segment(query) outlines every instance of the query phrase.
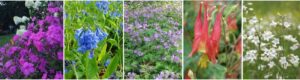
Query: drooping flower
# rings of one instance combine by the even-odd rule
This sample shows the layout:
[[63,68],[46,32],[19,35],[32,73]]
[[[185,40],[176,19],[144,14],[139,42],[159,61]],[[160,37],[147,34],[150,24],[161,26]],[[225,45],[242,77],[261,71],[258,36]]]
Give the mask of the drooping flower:
[[234,15],[230,16],[228,16],[227,21],[228,30],[236,31],[238,27],[237,26],[237,21]]
[[[199,48],[202,53],[202,51],[205,52],[202,50],[205,50],[205,46],[206,40],[208,37],[208,30],[206,29],[209,29],[205,26],[203,26],[201,17],[202,15],[202,4],[200,4],[200,8],[197,16],[196,19],[194,27],[194,38],[192,48],[191,54],[190,52],[189,57],[190,57],[197,52]],[[204,19],[206,20],[206,16]],[[204,13],[206,13],[205,11]]]
[[237,42],[235,46],[235,50],[240,56],[242,53],[242,41],[241,37],[239,37]]
[[189,55],[190,58],[196,51],[204,52],[203,53],[207,54],[208,57],[211,62],[216,63],[216,56],[218,55],[219,45],[221,34],[221,24],[222,14],[223,10],[218,10],[218,12],[216,16],[216,19],[214,24],[213,31],[212,31],[210,36],[207,34],[209,34],[208,31],[209,22],[208,18],[209,16],[208,5],[205,1],[204,6],[204,20],[202,24],[201,21],[201,13],[202,3],[200,4],[200,8],[197,18],[196,16],[196,20],[194,28],[194,39],[191,53]]
[[79,48],[77,50],[82,53],[84,53],[88,50],[95,49],[97,46],[98,41],[97,37],[98,38],[95,34],[96,33],[93,33],[90,29],[84,30],[83,31],[81,27],[80,29],[76,30],[75,37],[78,43]]
[[94,50],[90,50],[89,59],[92,59],[94,56]]
[[103,31],[102,30],[101,28],[97,27],[96,30],[96,36],[97,36],[99,41],[101,41],[109,35]]
[[109,6],[110,2],[108,1],[100,1],[96,2],[97,9],[98,8],[101,12],[102,10],[105,15],[108,11],[109,9]]

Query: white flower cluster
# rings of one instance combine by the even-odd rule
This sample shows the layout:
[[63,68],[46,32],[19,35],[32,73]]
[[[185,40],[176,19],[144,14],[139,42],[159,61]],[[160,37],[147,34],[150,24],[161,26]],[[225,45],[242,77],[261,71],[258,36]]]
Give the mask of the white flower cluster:
[[41,6],[43,4],[39,1],[41,0],[35,0],[37,1],[31,0],[25,0],[25,6],[28,8],[32,8],[38,10],[39,6]]
[[13,18],[15,24],[18,25],[20,23],[26,23],[24,22],[29,21],[29,18],[25,16],[21,17],[15,16]]
[[[29,21],[29,18],[25,16],[22,17],[14,16],[13,19],[16,25],[20,24],[21,23],[26,23],[24,22]],[[22,35],[25,31],[26,33],[26,27],[24,25],[20,25],[20,27],[21,28],[17,29],[16,34],[18,35]]]
[[17,35],[21,35],[25,32],[27,31],[25,26],[24,25],[20,25],[20,29],[18,29],[16,33]]
[[[297,67],[299,64],[299,54],[293,54],[300,51],[299,46],[300,48],[300,45],[298,41],[300,36],[299,37],[300,26],[295,26],[291,21],[283,20],[276,21],[276,19],[270,19],[270,21],[267,20],[269,19],[263,19],[255,16],[249,17],[248,18],[244,16],[242,21],[245,27],[243,27],[243,44],[244,42],[243,48],[245,52],[244,56],[243,57],[243,62],[250,65],[257,65],[258,72],[259,71],[261,71],[273,69],[276,71],[279,69],[283,71],[291,69],[293,67]],[[261,77],[266,78],[268,78],[275,77],[279,79],[286,77],[280,75],[285,73],[268,73],[268,72],[263,76]],[[246,10],[246,14],[254,10],[247,6],[248,5],[252,4],[253,3],[249,3],[245,5],[244,10],[245,12]],[[292,34],[294,33],[289,31],[293,31],[298,33],[299,34],[298,35]],[[290,20],[292,19],[287,19]]]

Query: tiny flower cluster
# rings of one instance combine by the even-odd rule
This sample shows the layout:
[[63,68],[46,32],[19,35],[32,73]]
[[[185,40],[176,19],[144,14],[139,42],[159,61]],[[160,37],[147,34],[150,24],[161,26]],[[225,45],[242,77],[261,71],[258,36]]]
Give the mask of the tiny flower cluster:
[[[258,65],[257,67],[258,71],[263,71],[271,69],[276,69],[276,73],[268,73],[262,77],[265,78],[269,78],[273,77],[280,78],[284,78],[288,76],[280,76],[285,74],[283,73],[279,73],[288,70],[292,68],[292,66],[297,67],[299,64],[299,55],[295,54],[299,48],[300,46],[298,40],[299,39],[296,34],[290,33],[284,33],[286,32],[290,32],[297,31],[297,33],[300,29],[295,29],[295,27],[293,23],[284,19],[282,20],[278,20],[274,19],[271,21],[264,20],[263,18],[258,19],[255,15],[248,19],[250,20],[245,19],[244,24],[246,24],[243,37],[244,41],[244,46],[245,54],[243,60],[245,64],[254,65]],[[246,10],[248,12],[245,14],[253,12],[252,11]],[[281,31],[278,30],[281,29]]]
[[[163,72],[163,70],[167,70],[167,66],[178,66],[182,62],[180,57],[182,53],[181,45],[181,41],[182,33],[179,19],[181,14],[177,12],[181,12],[181,10],[177,10],[180,3],[165,3],[152,2],[154,3],[148,2],[127,2],[124,5],[126,9],[124,18],[125,22],[124,26],[125,40],[124,46],[125,50],[125,56],[126,60],[125,64],[128,62],[141,64],[136,66],[144,67],[140,69],[134,69],[134,65],[124,65],[133,69],[124,71],[128,74],[126,78],[132,79],[130,78],[144,78],[149,72],[146,70],[150,70],[152,74],[150,74],[150,78],[154,78],[156,77],[160,79],[176,79],[180,78],[180,75],[172,75],[172,77],[169,77],[171,74]],[[162,71],[154,71],[147,67],[156,66],[151,64],[168,65],[163,67]],[[176,69],[169,70],[175,74],[181,73]],[[138,8],[133,8],[130,6],[136,6],[139,5],[146,5]],[[157,5],[161,3],[163,5]],[[174,17],[168,17],[172,15]],[[177,68],[180,69],[180,67]],[[170,64],[167,63],[172,63]],[[160,73],[157,72],[162,72]]]

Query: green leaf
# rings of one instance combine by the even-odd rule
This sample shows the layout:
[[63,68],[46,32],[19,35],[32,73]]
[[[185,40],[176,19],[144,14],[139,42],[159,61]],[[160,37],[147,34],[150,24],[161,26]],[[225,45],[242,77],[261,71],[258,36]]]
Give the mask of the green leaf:
[[88,57],[89,53],[85,53],[83,57],[81,58],[83,58],[85,63],[84,62],[85,68],[85,75],[87,79],[94,79],[98,78],[98,71],[99,71],[97,66],[96,59],[95,58],[89,59]]
[[98,58],[97,62],[101,62],[104,57],[106,53],[107,44],[105,43],[101,50],[101,52],[98,56]]
[[116,71],[117,67],[119,64],[120,58],[121,60],[121,54],[122,56],[121,51],[120,51],[116,54],[118,55],[115,55],[111,61],[111,63],[109,64],[107,69],[105,73],[102,78],[109,78],[112,73]]
[[108,39],[107,41],[111,43],[113,45],[117,45],[117,41],[113,39]]

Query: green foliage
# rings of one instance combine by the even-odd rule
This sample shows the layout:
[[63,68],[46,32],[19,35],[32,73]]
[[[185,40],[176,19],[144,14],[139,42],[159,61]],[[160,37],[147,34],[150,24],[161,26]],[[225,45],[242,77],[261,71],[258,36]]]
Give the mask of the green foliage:
[[[125,62],[125,78],[130,78],[129,73],[135,73],[134,78],[141,79],[155,79],[161,72],[166,71],[174,72],[176,79],[182,77],[181,72],[181,53],[182,47],[181,49],[182,43],[181,45],[182,37],[181,39],[182,34],[181,17],[181,8],[182,3],[173,1],[148,1],[143,2],[125,1],[125,15],[128,15],[125,19],[126,26],[124,31],[125,35],[124,36],[125,40],[124,44],[125,52],[124,50]],[[179,59],[177,62],[173,59],[176,55]],[[159,38],[152,37],[157,34]],[[139,24],[140,25],[146,28],[140,28]],[[166,47],[163,45],[168,45],[171,47]],[[172,24],[174,23],[179,23],[176,25]],[[173,44],[169,42],[177,42]],[[178,44],[178,46],[174,46],[174,44]],[[149,42],[148,40],[144,38],[149,38]],[[150,15],[152,17],[146,17]],[[136,34],[138,36],[132,36]],[[175,37],[169,37],[173,35]],[[165,79],[167,78],[162,78]]]

